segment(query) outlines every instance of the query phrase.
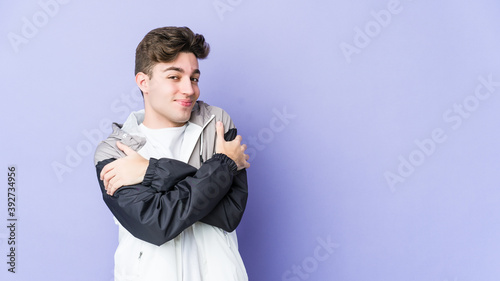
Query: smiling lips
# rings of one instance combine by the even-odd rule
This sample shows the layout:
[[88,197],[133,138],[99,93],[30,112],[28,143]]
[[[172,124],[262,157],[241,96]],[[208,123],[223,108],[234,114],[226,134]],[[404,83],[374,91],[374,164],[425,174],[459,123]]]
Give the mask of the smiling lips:
[[193,103],[193,101],[189,99],[179,99],[174,101],[178,102],[177,103],[184,107],[190,107]]

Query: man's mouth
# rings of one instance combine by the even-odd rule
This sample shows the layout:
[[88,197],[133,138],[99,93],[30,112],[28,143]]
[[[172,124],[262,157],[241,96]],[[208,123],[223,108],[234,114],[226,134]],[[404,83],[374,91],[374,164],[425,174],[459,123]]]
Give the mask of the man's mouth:
[[188,99],[179,99],[175,101],[182,106],[186,107],[190,107],[193,103],[193,101]]

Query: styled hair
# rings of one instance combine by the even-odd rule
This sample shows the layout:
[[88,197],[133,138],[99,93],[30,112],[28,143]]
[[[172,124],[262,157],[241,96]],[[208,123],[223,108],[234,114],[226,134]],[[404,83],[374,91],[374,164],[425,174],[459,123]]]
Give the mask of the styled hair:
[[160,62],[167,63],[175,60],[180,52],[189,52],[194,54],[196,58],[203,59],[207,57],[210,51],[210,47],[208,43],[206,43],[203,35],[193,33],[188,27],[162,27],[150,31],[142,40],[136,48],[135,67],[135,74],[142,72],[146,74],[151,78],[152,76],[152,70],[155,65]]

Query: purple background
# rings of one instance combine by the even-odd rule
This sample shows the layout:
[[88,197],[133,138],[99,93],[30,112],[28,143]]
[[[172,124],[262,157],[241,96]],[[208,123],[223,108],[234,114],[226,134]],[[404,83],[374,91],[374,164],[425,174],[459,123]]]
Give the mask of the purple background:
[[[251,280],[434,281],[497,280],[500,273],[500,192],[498,187],[500,162],[500,84],[500,2],[492,0],[460,1],[401,0],[305,1],[191,0],[187,1],[104,1],[1,1],[0,11],[2,102],[2,137],[0,153],[4,191],[0,191],[0,280],[113,280],[113,256],[117,243],[117,228],[99,193],[93,163],[95,144],[109,134],[109,121],[123,122],[130,111],[143,107],[133,76],[135,46],[150,29],[168,25],[187,26],[205,35],[213,50],[207,59],[199,62],[202,70],[200,99],[228,110],[253,155],[249,172],[250,194],[247,211],[238,230],[241,252]],[[7,189],[7,166],[17,165],[17,274],[7,272]],[[488,88],[480,80],[494,80]],[[386,178],[389,173],[394,178],[391,185]]]

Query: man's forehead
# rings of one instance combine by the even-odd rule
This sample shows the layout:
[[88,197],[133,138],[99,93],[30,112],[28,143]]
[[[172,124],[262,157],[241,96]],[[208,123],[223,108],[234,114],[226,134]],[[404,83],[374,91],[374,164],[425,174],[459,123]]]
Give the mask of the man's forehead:
[[197,58],[193,56],[193,58],[185,58],[187,57],[180,58],[180,56],[177,57],[177,59],[171,62],[160,62],[155,65],[154,68],[155,69],[161,72],[174,71],[185,73],[199,73],[199,67]]

